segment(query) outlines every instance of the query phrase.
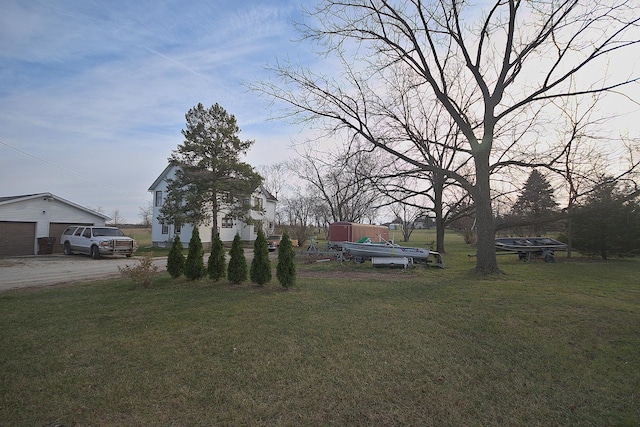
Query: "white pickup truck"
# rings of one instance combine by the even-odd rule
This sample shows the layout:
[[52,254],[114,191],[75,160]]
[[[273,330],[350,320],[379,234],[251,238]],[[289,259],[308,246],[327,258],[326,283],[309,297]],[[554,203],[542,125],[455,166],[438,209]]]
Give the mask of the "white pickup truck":
[[98,259],[103,255],[125,255],[129,258],[138,249],[138,245],[136,241],[129,237],[125,236],[121,230],[115,227],[85,226],[70,226],[62,234],[60,242],[66,255],[70,255],[74,253],[81,253],[89,255],[94,259]]

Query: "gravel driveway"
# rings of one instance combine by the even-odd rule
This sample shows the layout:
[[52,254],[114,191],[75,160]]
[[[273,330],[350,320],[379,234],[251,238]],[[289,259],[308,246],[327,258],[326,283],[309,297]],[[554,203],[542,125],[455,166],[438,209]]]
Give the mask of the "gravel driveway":
[[[70,256],[60,255],[51,255],[47,256],[28,256],[22,257],[0,258],[0,291],[19,288],[48,286],[79,281],[97,280],[121,276],[118,267],[123,267],[127,265],[134,266],[138,264],[135,258],[116,257],[93,260],[87,256],[77,255]],[[157,257],[154,262],[160,272],[166,269],[166,257]]]
[[[47,255],[16,257],[0,258],[0,292],[11,289],[48,286],[81,281],[100,280],[105,278],[120,277],[119,267],[132,266],[138,265],[137,257],[130,258],[122,257],[105,257],[95,260],[83,255],[77,255],[67,256],[61,255]],[[158,266],[158,271],[166,271],[167,256],[154,258],[154,265]],[[245,248],[244,255],[249,264],[253,258],[253,250]],[[272,251],[269,255],[272,263],[276,260],[276,253]],[[210,253],[205,252],[204,260],[205,266]]]

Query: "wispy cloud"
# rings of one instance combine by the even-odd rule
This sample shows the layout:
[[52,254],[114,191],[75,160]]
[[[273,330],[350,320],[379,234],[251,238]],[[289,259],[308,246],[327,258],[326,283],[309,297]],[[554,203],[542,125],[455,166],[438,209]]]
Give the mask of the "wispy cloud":
[[135,2],[115,0],[110,2],[67,0],[57,2],[6,0],[0,15],[0,140],[16,149],[0,144],[0,195],[50,191],[81,204],[121,210],[127,219],[134,221],[139,208],[148,202],[147,187],[162,170],[171,151],[182,141],[180,132],[188,109],[200,102],[206,105],[218,102],[238,118],[243,138],[257,140],[254,149],[261,163],[275,163],[289,156],[287,149],[294,130],[289,125],[270,122],[266,101],[246,89],[245,82],[265,76],[263,66],[277,56],[299,47],[289,42],[293,37],[290,20],[299,8],[300,2],[271,0],[212,2],[143,1]]

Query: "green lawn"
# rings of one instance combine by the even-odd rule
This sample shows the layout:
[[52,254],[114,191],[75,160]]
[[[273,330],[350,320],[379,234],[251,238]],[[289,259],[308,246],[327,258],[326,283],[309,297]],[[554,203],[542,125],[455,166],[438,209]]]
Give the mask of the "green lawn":
[[[499,258],[504,276],[485,278],[470,272],[476,260],[466,255],[473,253],[456,235],[448,235],[447,269],[373,270],[369,264],[307,263],[300,257],[297,289],[283,292],[275,280],[263,288],[206,281],[188,282],[160,275],[153,287],[145,289],[120,280],[0,293],[0,425],[266,425],[416,425],[459,426],[640,425],[640,260],[598,262],[584,259],[522,263],[514,255]],[[415,245],[431,240],[424,232],[411,239]]]

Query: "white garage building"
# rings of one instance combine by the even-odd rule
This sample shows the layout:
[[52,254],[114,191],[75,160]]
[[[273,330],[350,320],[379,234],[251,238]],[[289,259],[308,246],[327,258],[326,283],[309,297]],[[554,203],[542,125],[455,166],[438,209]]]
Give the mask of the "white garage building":
[[59,243],[60,237],[65,228],[71,225],[91,225],[104,226],[109,217],[49,193],[41,193],[37,194],[5,197],[0,197],[0,256],[34,255],[40,253],[61,253],[62,249]]

